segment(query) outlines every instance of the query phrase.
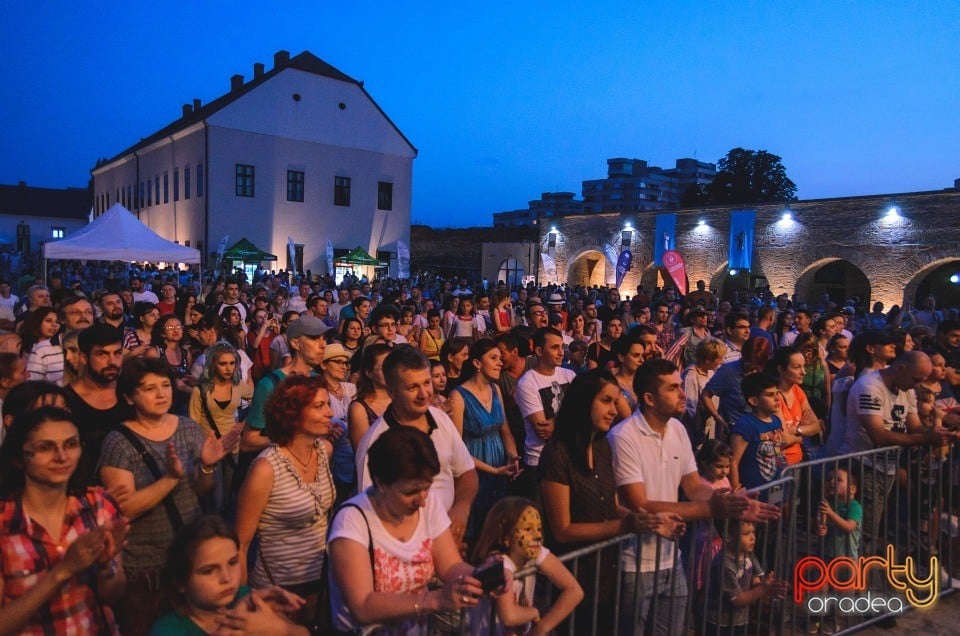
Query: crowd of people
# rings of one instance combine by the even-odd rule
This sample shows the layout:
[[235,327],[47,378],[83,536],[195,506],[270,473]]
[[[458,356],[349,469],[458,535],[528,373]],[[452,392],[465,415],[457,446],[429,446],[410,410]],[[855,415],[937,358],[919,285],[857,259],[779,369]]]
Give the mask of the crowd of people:
[[[349,632],[369,623],[410,635],[468,620],[474,634],[496,629],[544,635],[571,619],[579,632],[596,618],[598,633],[632,632],[638,624],[664,634],[684,623],[688,596],[714,586],[705,624],[716,633],[746,629],[745,607],[786,591],[753,554],[757,525],[778,517],[780,509],[745,494],[777,479],[786,465],[889,446],[944,447],[960,422],[960,324],[955,310],[939,311],[930,297],[919,311],[862,307],[856,298],[839,308],[827,297],[808,302],[764,292],[717,299],[702,284],[683,298],[671,287],[622,299],[617,288],[509,286],[424,275],[409,281],[300,277],[267,273],[199,281],[188,274],[112,267],[93,283],[76,274],[51,274],[49,287],[30,283],[19,298],[8,281],[0,281],[0,394],[3,422],[0,450],[0,633],[224,634]],[[844,554],[876,551],[884,505],[898,477],[897,467],[879,466],[858,481],[847,469],[831,472],[817,532]],[[718,520],[716,534],[698,537],[693,558],[714,558],[714,571],[687,582],[673,563],[682,558],[677,542],[691,523]],[[622,553],[598,553],[572,575],[557,555],[631,532],[640,540]],[[532,578],[513,580],[511,573],[533,567],[552,583],[553,595],[536,594]],[[594,571],[602,572],[592,611],[573,613],[594,588]]]

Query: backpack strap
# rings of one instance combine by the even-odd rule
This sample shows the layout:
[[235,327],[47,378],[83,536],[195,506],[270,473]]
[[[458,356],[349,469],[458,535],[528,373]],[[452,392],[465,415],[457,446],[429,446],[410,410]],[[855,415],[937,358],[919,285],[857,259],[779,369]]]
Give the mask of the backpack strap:
[[[156,481],[163,477],[164,473],[160,468],[155,459],[147,450],[137,435],[128,427],[123,423],[116,430],[122,434],[133,447]],[[162,501],[175,532],[179,532],[185,524],[173,498],[172,491]]]

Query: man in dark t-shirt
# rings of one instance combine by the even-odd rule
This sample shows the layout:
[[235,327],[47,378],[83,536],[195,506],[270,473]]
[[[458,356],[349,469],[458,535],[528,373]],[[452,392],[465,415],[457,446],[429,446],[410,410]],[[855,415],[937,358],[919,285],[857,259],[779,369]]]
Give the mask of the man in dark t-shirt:
[[79,430],[83,447],[77,473],[88,484],[100,483],[96,468],[99,459],[101,443],[108,432],[118,427],[130,415],[130,407],[116,396],[116,381],[122,362],[122,332],[109,324],[98,323],[82,331],[78,337],[78,347],[80,351],[80,361],[83,371],[80,378],[66,388],[67,402]]

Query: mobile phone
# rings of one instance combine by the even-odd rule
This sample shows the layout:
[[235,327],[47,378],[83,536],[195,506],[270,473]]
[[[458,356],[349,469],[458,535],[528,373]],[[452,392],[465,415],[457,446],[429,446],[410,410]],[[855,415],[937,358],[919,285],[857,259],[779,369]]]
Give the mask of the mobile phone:
[[487,566],[477,568],[473,573],[473,577],[480,581],[484,593],[487,594],[501,586],[505,583],[505,578],[504,565],[502,560],[497,560]]

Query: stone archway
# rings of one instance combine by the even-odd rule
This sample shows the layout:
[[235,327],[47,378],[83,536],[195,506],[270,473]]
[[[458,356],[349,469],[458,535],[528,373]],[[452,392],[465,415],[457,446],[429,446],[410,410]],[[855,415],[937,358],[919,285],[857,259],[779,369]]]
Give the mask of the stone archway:
[[870,281],[861,269],[849,261],[834,257],[817,260],[805,268],[795,283],[795,293],[802,302],[815,304],[819,303],[821,297],[825,294],[839,306],[843,306],[851,297],[857,297],[860,301],[861,309],[869,304],[871,296],[871,288]]
[[732,275],[727,260],[713,272],[708,283],[708,289],[720,300],[736,301],[737,292],[769,287],[768,280],[756,261],[753,263],[757,266],[749,271],[738,271]]
[[960,276],[960,258],[943,258],[935,261],[927,265],[914,275],[905,288],[905,296],[904,301],[911,303],[917,307],[922,306],[922,299],[929,295],[933,295],[939,308],[960,306],[960,284],[952,281],[951,277]]
[[571,286],[579,286],[590,287],[594,285],[604,287],[607,283],[607,258],[603,253],[597,250],[585,250],[576,256],[571,263],[568,270],[567,282]]

